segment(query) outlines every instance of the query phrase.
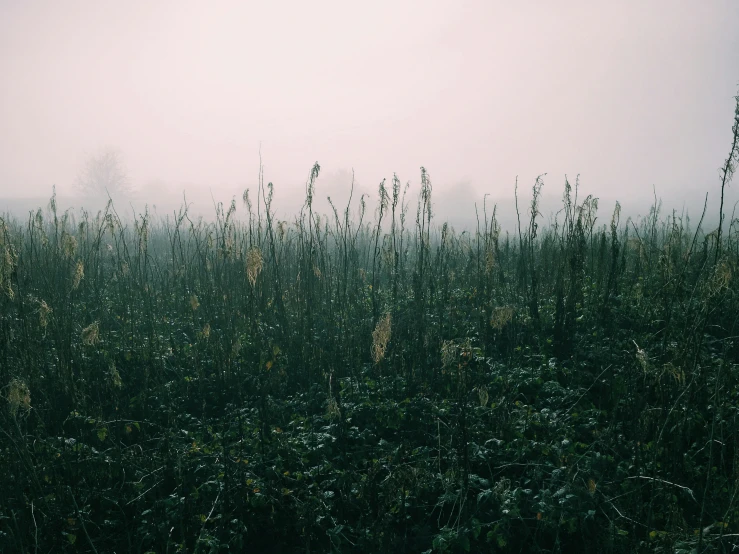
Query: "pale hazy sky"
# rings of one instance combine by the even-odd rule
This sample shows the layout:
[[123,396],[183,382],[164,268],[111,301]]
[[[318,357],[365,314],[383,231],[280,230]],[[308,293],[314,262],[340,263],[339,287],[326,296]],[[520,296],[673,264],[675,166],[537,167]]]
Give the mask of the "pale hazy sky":
[[353,168],[359,181],[372,187],[396,171],[403,181],[419,182],[419,165],[427,166],[438,191],[468,181],[475,192],[510,196],[516,174],[527,190],[537,174],[548,172],[547,193],[558,198],[565,175],[581,174],[582,185],[597,196],[630,199],[651,198],[652,187],[679,205],[692,193],[718,187],[717,170],[728,153],[734,100],[739,82],[739,0],[564,1],[317,1],[308,2],[20,1],[0,0],[0,196],[47,195],[52,184],[68,191],[86,157],[104,145],[121,150],[132,182],[141,188],[156,180],[176,187],[200,185],[229,197],[256,181],[260,142],[266,175],[283,194],[303,187],[313,162],[319,161],[327,174]]

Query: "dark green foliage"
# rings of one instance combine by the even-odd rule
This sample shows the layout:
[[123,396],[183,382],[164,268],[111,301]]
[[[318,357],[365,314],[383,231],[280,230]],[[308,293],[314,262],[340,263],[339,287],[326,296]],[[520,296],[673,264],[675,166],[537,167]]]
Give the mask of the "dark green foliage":
[[162,221],[140,213],[128,224],[110,206],[100,215],[58,213],[55,203],[22,221],[0,220],[0,550],[11,552],[241,552],[653,552],[729,551],[739,535],[739,369],[737,271],[739,248],[734,220],[720,241],[675,213],[661,220],[657,201],[645,220],[621,224],[618,206],[607,225],[597,225],[597,198],[580,199],[566,182],[562,209],[553,227],[539,228],[537,207],[543,180],[535,183],[528,224],[515,238],[502,234],[495,213],[483,205],[474,234],[433,226],[431,180],[424,169],[415,226],[408,228],[406,193],[396,176],[389,190],[383,181],[373,223],[367,224],[363,197],[355,218],[350,205],[326,218],[312,211],[317,165],[311,171],[304,208],[293,223],[274,220],[271,184],[258,186],[256,207],[245,192],[246,220],[236,220],[237,205],[218,206],[214,223],[191,219],[186,208]]

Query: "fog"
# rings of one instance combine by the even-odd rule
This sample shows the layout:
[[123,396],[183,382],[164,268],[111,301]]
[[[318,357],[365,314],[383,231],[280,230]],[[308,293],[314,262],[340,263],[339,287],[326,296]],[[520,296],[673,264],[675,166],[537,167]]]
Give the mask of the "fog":
[[[602,219],[618,199],[633,216],[648,211],[655,190],[666,206],[699,215],[708,191],[709,211],[718,212],[719,169],[728,154],[739,70],[739,5],[735,0],[622,2],[546,1],[306,2],[18,2],[0,1],[0,208],[21,211],[50,197],[53,185],[70,206],[94,202],[77,187],[87,159],[111,148],[118,152],[133,192],[123,205],[154,205],[165,214],[186,196],[206,213],[215,201],[239,200],[245,188],[256,188],[261,160],[265,182],[275,183],[275,209],[285,219],[299,209],[312,165],[317,161],[322,169],[315,191],[327,211],[326,195],[345,205],[353,175],[356,194],[375,194],[380,181],[397,175],[415,199],[423,165],[432,179],[435,213],[461,226],[472,222],[484,196],[510,217],[516,178],[524,207],[536,176],[545,173],[544,210],[555,210],[567,175],[572,183],[580,175],[580,194],[601,197]],[[728,212],[738,198],[736,183],[728,192]]]

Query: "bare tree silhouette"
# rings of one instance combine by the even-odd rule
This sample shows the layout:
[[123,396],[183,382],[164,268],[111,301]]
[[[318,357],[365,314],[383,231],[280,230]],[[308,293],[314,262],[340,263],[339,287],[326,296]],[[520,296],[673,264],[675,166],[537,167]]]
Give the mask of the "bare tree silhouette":
[[107,148],[88,158],[77,179],[77,187],[82,193],[99,197],[129,195],[132,190],[120,153],[116,149]]

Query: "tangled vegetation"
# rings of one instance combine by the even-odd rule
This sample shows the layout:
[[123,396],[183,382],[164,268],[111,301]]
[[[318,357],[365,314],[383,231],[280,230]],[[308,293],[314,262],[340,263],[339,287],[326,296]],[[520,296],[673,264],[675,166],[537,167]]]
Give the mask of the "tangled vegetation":
[[276,221],[271,201],[272,185],[259,186],[255,203],[244,193],[244,218],[236,219],[237,203],[218,208],[215,221],[192,220],[185,206],[171,218],[157,221],[145,212],[126,224],[110,205],[98,215],[59,213],[54,201],[25,220],[0,220],[0,550],[11,552],[554,552],[728,552],[739,536],[739,280],[739,219],[728,218],[723,235],[674,212],[663,217],[657,202],[644,219],[621,221],[619,206],[601,225],[595,197],[583,198],[566,182],[562,209],[551,227],[539,228],[538,204],[543,182],[538,179],[519,230],[502,234],[494,210],[480,205],[476,231],[460,233],[432,224],[432,186],[425,170],[414,215],[399,179],[381,184],[375,217],[366,216],[362,199],[353,218],[351,205],[327,218],[312,211],[317,164],[311,173],[304,208],[294,222]]

